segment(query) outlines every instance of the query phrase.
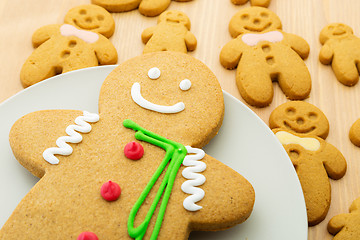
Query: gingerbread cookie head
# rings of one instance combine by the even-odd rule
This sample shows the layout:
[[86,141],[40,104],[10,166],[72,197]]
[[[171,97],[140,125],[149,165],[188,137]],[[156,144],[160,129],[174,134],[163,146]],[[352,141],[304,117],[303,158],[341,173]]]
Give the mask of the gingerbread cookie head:
[[320,40],[321,44],[323,44],[330,39],[337,39],[346,38],[352,35],[353,35],[353,30],[349,26],[342,23],[332,23],[323,28],[321,32],[320,33]]
[[189,31],[191,27],[191,23],[189,18],[187,15],[180,11],[174,10],[169,10],[171,11],[166,11],[161,14],[158,19],[158,23],[164,22],[177,24],[181,24],[185,26]]
[[271,114],[269,120],[269,125],[271,129],[278,128],[288,129],[293,132],[309,135],[315,135],[320,137],[324,139],[328,136],[329,128],[329,124],[328,120],[322,111],[313,105],[309,103],[301,101],[291,101],[278,106]]
[[154,54],[146,54],[140,58],[135,58],[124,63],[109,75],[101,89],[103,93],[100,97],[99,107],[101,112],[110,114],[116,112],[129,119],[133,120],[146,128],[154,129],[159,134],[174,140],[193,146],[200,147],[207,143],[217,132],[220,126],[223,115],[223,98],[221,88],[216,78],[205,65],[189,56],[172,52],[158,52]]
[[232,37],[234,38],[241,34],[248,33],[263,33],[271,31],[278,30],[282,29],[281,19],[273,12],[266,8],[260,7],[250,7],[248,8],[244,8],[234,15],[230,21],[229,26],[229,30]]
[[75,7],[68,11],[65,17],[64,22],[75,26],[78,28],[99,33],[103,35],[108,38],[112,36],[114,32],[114,28],[115,24],[114,20],[110,13],[103,8],[96,5],[89,4],[87,5],[82,5]]

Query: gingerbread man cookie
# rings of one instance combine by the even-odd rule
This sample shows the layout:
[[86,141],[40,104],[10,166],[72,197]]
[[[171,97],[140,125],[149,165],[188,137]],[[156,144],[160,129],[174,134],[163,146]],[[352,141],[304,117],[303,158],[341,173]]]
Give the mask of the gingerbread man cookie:
[[[268,7],[271,1],[272,0],[250,0],[250,2],[252,6]],[[231,0],[232,3],[236,5],[242,5],[248,2],[249,0]]]
[[328,121],[325,115],[316,107],[308,103],[300,101],[293,101],[281,105],[272,112],[270,117],[269,124],[276,136],[283,145],[289,156],[295,168],[301,184],[304,195],[307,210],[308,222],[309,226],[315,225],[321,222],[326,216],[330,206],[331,200],[331,189],[329,177],[336,180],[342,178],[346,171],[347,165],[344,157],[338,149],[324,140],[328,136],[329,126]]
[[360,63],[360,39],[353,34],[353,30],[348,26],[344,24],[340,23],[333,23],[323,28],[320,34],[320,41],[323,46],[321,49],[319,56],[320,63],[327,65],[331,64],[332,68],[337,79],[343,84],[347,86],[352,86],[356,84],[359,79]]
[[[166,10],[169,6],[171,2],[171,0],[92,0],[92,3],[103,7],[109,11],[112,12],[124,12],[133,10],[137,8],[139,9],[139,12],[145,16],[151,17],[156,16],[160,14]],[[187,2],[192,0],[175,0],[173,1],[182,2]]]
[[244,100],[249,104],[258,107],[263,107],[267,106],[272,102],[273,96],[273,87],[272,82],[276,80],[287,97],[292,100],[301,100],[307,98],[311,89],[311,78],[308,70],[303,60],[309,55],[309,46],[305,40],[296,35],[283,32],[281,22],[277,15],[268,9],[260,7],[249,7],[241,10],[233,16],[230,22],[229,27],[230,34],[234,39],[225,45],[221,51],[220,56],[220,61],[223,66],[228,69],[232,69],[237,67],[236,79],[236,83],[240,93]]
[[349,209],[349,213],[337,215],[330,220],[327,227],[330,234],[335,235],[336,236],[332,239],[335,240],[356,240],[360,239],[360,198],[356,198],[358,199],[354,200]]
[[158,23],[156,26],[148,28],[144,30],[141,36],[143,43],[146,44],[143,53],[146,53],[158,51],[174,51],[187,53],[187,51],[193,51],[196,47],[197,41],[194,35],[190,32],[190,28],[191,24],[189,18],[181,11],[172,10],[170,11],[166,11],[161,14],[158,19]]
[[108,38],[113,34],[115,26],[112,16],[104,9],[95,5],[81,5],[70,10],[65,17],[64,24],[53,24],[42,27],[33,34],[32,41],[34,47],[36,48],[23,65],[20,74],[20,78],[23,86],[27,87],[55,75],[82,68],[96,66],[100,64],[115,64],[117,61],[117,51]]
[[99,114],[70,110],[47,110],[31,113],[18,120],[13,126],[10,133],[10,141],[14,154],[20,163],[36,176],[42,178],[24,198],[0,231],[0,239],[18,239],[24,236],[33,239],[76,239],[85,236],[102,239],[187,239],[191,231],[201,231],[226,229],[246,220],[251,213],[255,198],[251,184],[238,173],[205,153],[201,148],[213,138],[220,129],[224,112],[224,102],[220,85],[215,76],[203,63],[186,54],[173,52],[156,52],[142,55],[122,63],[105,80],[100,91]]

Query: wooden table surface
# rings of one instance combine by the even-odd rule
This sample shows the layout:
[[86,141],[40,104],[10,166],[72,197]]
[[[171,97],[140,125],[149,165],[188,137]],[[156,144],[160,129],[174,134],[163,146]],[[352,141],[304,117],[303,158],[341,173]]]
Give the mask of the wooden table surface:
[[[309,240],[332,239],[331,235],[326,231],[326,226],[330,218],[338,214],[347,212],[350,205],[355,198],[360,197],[360,149],[352,145],[348,137],[349,130],[353,122],[360,117],[360,84],[350,87],[346,87],[337,81],[330,67],[322,65],[318,60],[318,56],[321,45],[318,40],[321,29],[330,22],[341,22],[347,24],[353,28],[355,35],[360,36],[360,0],[273,0],[269,8],[276,13],[282,21],[284,31],[302,36],[310,45],[310,55],[306,62],[312,77],[312,90],[310,96],[306,101],[318,106],[328,117],[330,124],[330,132],[327,141],[336,146],[344,155],[348,164],[348,170],[346,174],[341,180],[331,181],[332,189],[332,203],[326,219],[317,226],[309,228]],[[91,0],[0,0],[0,102],[23,90],[19,77],[19,73],[22,65],[28,56],[32,53],[31,36],[36,29],[47,24],[62,23],[66,13],[70,8],[82,4],[88,4]],[[195,0],[187,3],[172,2],[170,9],[177,9],[185,12],[191,20],[192,26],[191,31],[196,37],[198,41],[197,49],[190,54],[204,62],[217,76],[223,89],[242,101],[235,84],[235,70],[226,70],[219,64],[219,54],[222,47],[231,39],[228,29],[230,18],[239,10],[250,5],[238,6],[232,5],[230,0]],[[118,63],[141,54],[144,47],[140,37],[143,30],[156,24],[157,18],[148,18],[141,15],[138,10],[125,13],[113,14],[116,24],[116,30],[111,40],[117,49],[119,57]],[[274,85],[275,91],[273,103],[268,107],[259,109],[250,107],[266,124],[272,110],[287,100],[275,82]]]

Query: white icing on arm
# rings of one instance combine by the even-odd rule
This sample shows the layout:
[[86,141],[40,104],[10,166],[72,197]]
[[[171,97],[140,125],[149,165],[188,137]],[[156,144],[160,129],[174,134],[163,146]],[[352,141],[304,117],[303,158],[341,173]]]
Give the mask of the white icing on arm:
[[183,183],[181,187],[182,191],[188,194],[192,194],[183,201],[183,205],[186,210],[191,211],[199,211],[202,207],[194,203],[199,201],[204,198],[205,192],[201,188],[197,187],[205,183],[206,179],[202,174],[199,174],[199,172],[203,172],[206,168],[206,164],[200,160],[204,158],[205,154],[203,150],[186,146],[187,152],[190,153],[194,153],[196,154],[187,155],[184,160],[183,163],[184,166],[188,166],[182,172],[183,178],[190,179]]
[[281,32],[277,31],[272,31],[270,32],[259,34],[248,33],[243,35],[242,37],[242,41],[248,45],[251,46],[256,46],[259,42],[264,41],[268,41],[273,43],[282,41],[283,39],[283,35]]
[[66,36],[75,36],[81,39],[86,42],[90,43],[94,43],[95,42],[99,39],[99,35],[96,33],[89,31],[77,29],[77,28],[71,25],[67,24],[63,24],[60,28],[61,35]]
[[275,134],[278,139],[283,145],[290,144],[296,144],[301,145],[304,149],[312,151],[317,151],[320,147],[321,144],[320,143],[316,138],[306,137],[301,138],[290,133],[285,131],[280,131]]
[[43,153],[44,159],[51,164],[59,164],[59,159],[53,155],[57,154],[66,156],[71,154],[73,151],[72,147],[68,143],[78,143],[82,141],[82,136],[78,132],[84,133],[88,133],[92,130],[91,126],[88,122],[96,122],[100,119],[98,114],[91,113],[84,111],[82,116],[77,117],[75,120],[76,125],[71,125],[66,128],[66,133],[70,136],[65,136],[59,137],[56,141],[56,145],[59,147],[54,147],[46,149]]
[[133,101],[139,105],[140,106],[146,109],[162,113],[177,113],[182,111],[185,109],[185,105],[183,102],[179,102],[174,105],[170,106],[167,106],[155,104],[149,101],[142,97],[140,84],[138,82],[134,83],[131,89],[131,94]]

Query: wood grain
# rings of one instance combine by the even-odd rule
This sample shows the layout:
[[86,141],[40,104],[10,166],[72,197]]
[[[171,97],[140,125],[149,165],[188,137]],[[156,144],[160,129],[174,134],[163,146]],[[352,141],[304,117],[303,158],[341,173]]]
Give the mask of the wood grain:
[[[321,45],[318,39],[321,29],[327,24],[333,22],[341,22],[349,25],[354,29],[355,35],[360,36],[360,15],[358,11],[360,7],[360,0],[273,0],[269,8],[278,14],[282,21],[284,31],[299,35],[306,39],[310,45],[311,49],[310,55],[306,62],[312,77],[312,91],[307,101],[319,107],[328,117],[330,124],[330,133],[327,140],[338,148],[346,158],[348,163],[348,171],[343,179],[336,181],[331,181],[332,189],[332,203],[328,214],[325,220],[317,226],[309,228],[309,240],[332,239],[331,235],[327,233],[326,226],[330,218],[337,214],[347,212],[352,201],[360,195],[360,149],[352,145],[348,137],[348,132],[353,122],[360,117],[360,84],[353,87],[346,87],[337,81],[330,67],[322,65],[318,60],[318,56]],[[19,78],[20,69],[26,58],[32,53],[31,36],[36,29],[44,25],[56,23],[63,23],[63,19],[68,9],[81,4],[87,4],[91,0],[0,0],[0,7],[0,102],[23,90]],[[219,64],[219,54],[221,49],[231,38],[228,32],[228,24],[232,16],[242,8],[250,5],[240,6],[231,5],[230,0],[196,0],[186,3],[173,2],[169,8],[183,11],[190,17],[192,24],[191,32],[197,37],[198,47],[191,55],[203,61],[217,76],[223,89],[242,101],[235,84],[235,70],[226,70]],[[119,63],[141,54],[144,46],[141,41],[141,32],[146,28],[156,24],[157,18],[148,18],[141,15],[136,10],[126,13],[114,14],[116,25],[115,34],[111,39],[118,51],[119,57]],[[279,105],[287,101],[275,82],[274,84],[275,92],[273,103],[268,107],[260,109],[250,107],[266,124],[272,110]]]

